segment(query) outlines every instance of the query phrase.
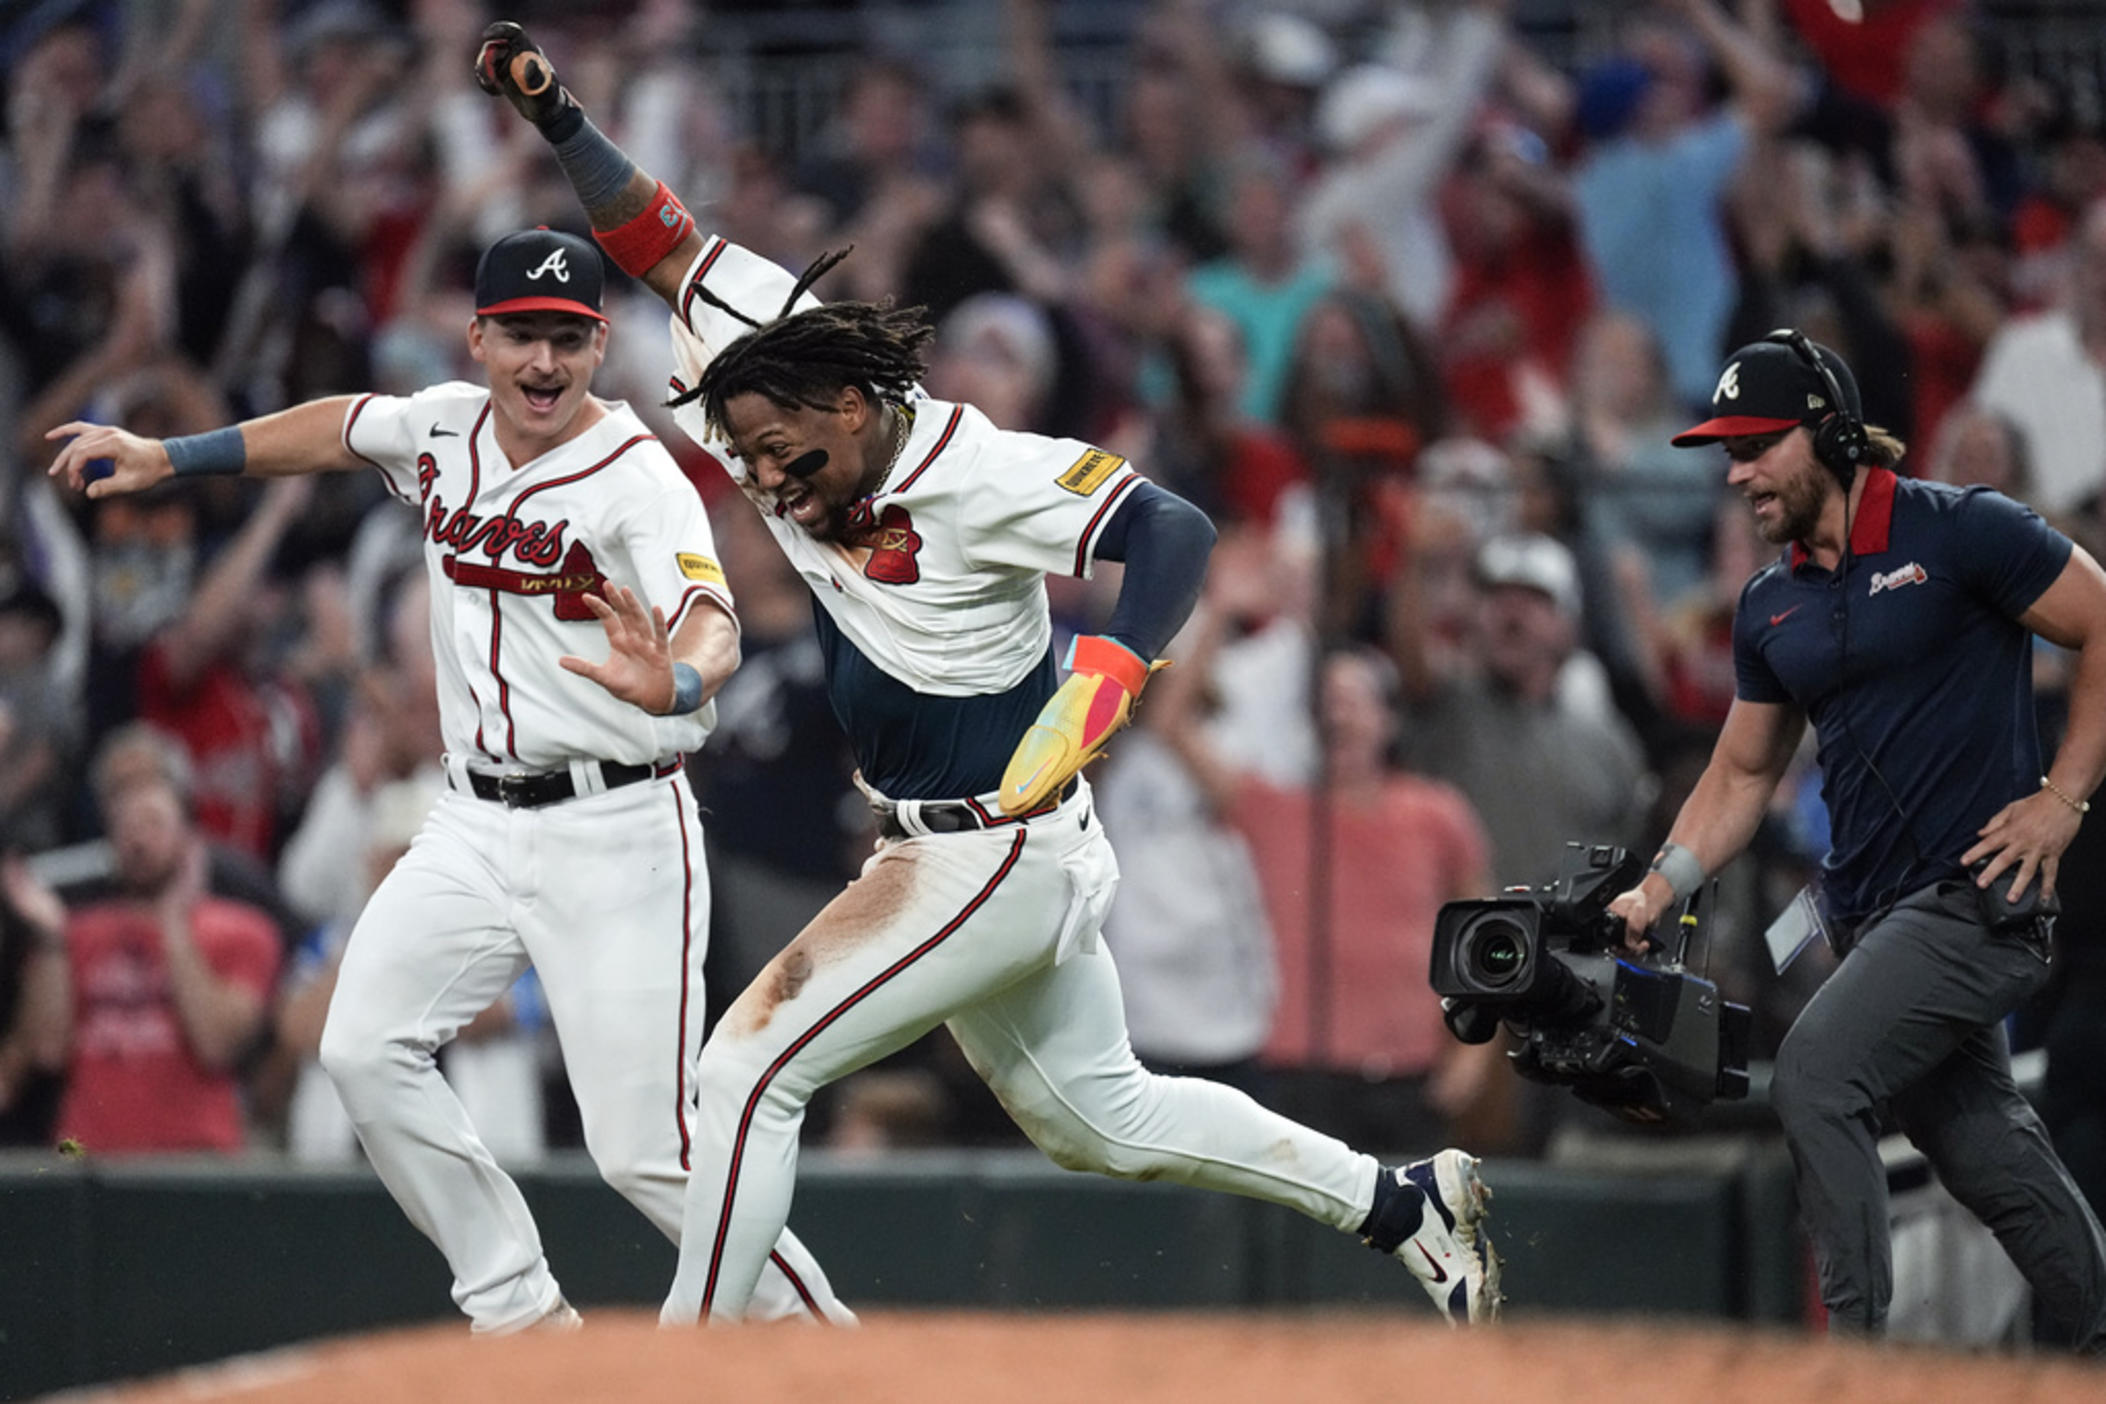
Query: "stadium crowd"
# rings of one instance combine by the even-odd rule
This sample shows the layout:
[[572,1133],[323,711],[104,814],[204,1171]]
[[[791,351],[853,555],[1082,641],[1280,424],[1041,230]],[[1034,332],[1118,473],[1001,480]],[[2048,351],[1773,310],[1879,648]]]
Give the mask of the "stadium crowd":
[[[1093,774],[1126,873],[1110,922],[1137,1050],[1155,1067],[1205,1071],[1356,1142],[1543,1154],[1570,1105],[1525,1094],[1496,1056],[1449,1039],[1424,974],[1440,904],[1552,877],[1567,839],[1653,848],[1702,764],[1733,692],[1729,627],[1740,585],[1769,555],[1718,456],[1666,443],[1707,404],[1725,350],[1788,323],[1845,353],[1868,415],[1913,446],[1902,471],[2005,490],[2106,555],[2106,120],[2098,84],[2009,62],[1997,4],[1868,0],[1856,26],[1817,0],[1518,6],[1529,19],[1582,17],[1554,56],[1508,0],[1337,1],[1294,7],[1170,0],[1134,8],[1115,83],[1091,103],[1065,70],[1057,0],[891,7],[931,33],[969,7],[1001,14],[971,81],[930,70],[912,45],[873,45],[825,95],[829,119],[791,150],[761,144],[730,97],[709,11],[689,0],[517,8],[599,122],[723,235],[796,268],[827,247],[855,246],[820,292],[925,305],[940,329],[926,388],[1014,426],[1096,442],[1210,511],[1221,532],[1205,600],[1133,732]],[[553,164],[471,84],[467,60],[491,11],[475,0],[48,0],[19,8],[4,35],[6,142],[0,187],[0,1143],[121,1150],[281,1148],[320,1160],[357,1153],[312,1056],[343,936],[442,783],[416,521],[376,478],[199,481],[90,504],[47,482],[45,430],[76,417],[186,434],[318,396],[473,379],[464,343],[476,251],[520,225],[581,226]],[[601,390],[657,425],[711,508],[744,625],[745,661],[691,770],[704,806],[714,892],[710,1000],[720,1008],[851,874],[873,838],[827,704],[803,589],[713,465],[664,418],[667,329],[655,299],[622,286]],[[1712,973],[1755,1008],[1763,1057],[1824,971],[1819,950],[1776,978],[1758,935],[1826,849],[1817,772],[1803,759],[1751,855],[1723,874]],[[2067,975],[2028,1033],[2050,1047],[2049,1112],[2093,1198],[2106,1191],[2106,1136],[2079,1080],[2106,1001],[2095,935],[2106,870],[2095,831],[2063,863]],[[841,1085],[812,1128],[840,1148],[998,1140],[1014,1134],[941,1034]],[[448,1069],[504,1157],[575,1143],[555,1050],[530,977],[448,1052]],[[1110,573],[1054,585],[1063,628],[1101,627]],[[2051,746],[2060,660],[2043,644],[2036,669]],[[850,28],[862,9],[808,7],[811,28]]]

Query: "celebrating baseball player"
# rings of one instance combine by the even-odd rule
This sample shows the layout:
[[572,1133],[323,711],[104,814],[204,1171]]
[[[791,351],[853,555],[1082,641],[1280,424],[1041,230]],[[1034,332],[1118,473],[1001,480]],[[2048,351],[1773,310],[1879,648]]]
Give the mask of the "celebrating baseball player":
[[[1486,1197],[1472,1158],[1457,1150],[1391,1168],[1208,1081],[1151,1076],[1129,1051],[1117,974],[1097,935],[1118,871],[1080,770],[1126,719],[1162,649],[1194,605],[1214,535],[1204,515],[1091,445],[999,430],[973,407],[930,400],[918,386],[929,328],[915,313],[864,303],[823,305],[805,294],[829,258],[798,278],[723,238],[701,235],[686,209],[593,127],[521,27],[503,21],[486,29],[475,72],[549,139],[610,258],[673,307],[675,420],[719,455],[815,594],[830,694],[855,751],[881,839],[861,875],[789,944],[729,1009],[704,1048],[695,1087],[697,1136],[678,1271],[661,1318],[669,1324],[745,1318],[791,1204],[800,1123],[813,1091],[944,1024],[1023,1130],[1061,1166],[1226,1190],[1291,1206],[1403,1259],[1449,1319],[1488,1320],[1498,1311],[1497,1260],[1481,1229]],[[1063,682],[1052,654],[1045,574],[1087,575],[1098,559],[1124,562],[1124,581],[1106,633],[1077,640]]]
[[[434,1053],[533,964],[545,989],[592,1156],[607,1180],[677,1242],[696,1131],[691,1120],[709,898],[697,812],[680,764],[714,724],[713,695],[739,663],[737,625],[704,508],[665,450],[625,404],[595,399],[590,384],[607,351],[600,254],[580,237],[539,228],[503,238],[482,255],[467,343],[489,384],[444,383],[407,398],[339,395],[203,434],[155,441],[112,427],[69,422],[51,472],[96,498],[198,474],[284,475],[372,466],[423,519],[448,790],[364,911],[348,942],[319,1053],[376,1169],[412,1221],[442,1249],[455,1278],[453,1297],[479,1333],[575,1324],[518,1188],[493,1160],[435,1066]],[[784,1230],[759,1249],[754,1315],[852,1320],[807,1251]]]

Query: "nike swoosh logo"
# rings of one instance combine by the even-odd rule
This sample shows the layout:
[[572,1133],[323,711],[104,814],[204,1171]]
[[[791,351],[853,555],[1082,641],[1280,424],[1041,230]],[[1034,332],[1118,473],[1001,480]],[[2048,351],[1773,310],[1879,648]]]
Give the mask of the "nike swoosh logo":
[[459,437],[456,431],[445,430],[433,425],[429,432],[429,437],[433,438],[442,437]]
[[1432,1256],[1422,1244],[1414,1244],[1433,1270],[1434,1276],[1432,1280],[1435,1285],[1444,1284],[1448,1279],[1448,1275],[1443,1267]]
[[1051,762],[1046,760],[1031,775],[1013,787],[1013,792],[1020,795],[1028,792],[1044,773]]
[[1771,626],[1776,626],[1798,610],[1801,606],[1795,605],[1783,612],[1771,615],[1769,621]]

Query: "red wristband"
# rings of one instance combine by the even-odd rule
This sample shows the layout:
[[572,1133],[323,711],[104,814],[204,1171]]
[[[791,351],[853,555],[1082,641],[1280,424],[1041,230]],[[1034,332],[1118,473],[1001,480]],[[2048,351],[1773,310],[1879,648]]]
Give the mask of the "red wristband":
[[633,277],[640,278],[675,248],[696,227],[693,218],[669,188],[661,180],[651,201],[639,215],[612,230],[594,230],[594,237],[618,268]]
[[1070,671],[1104,675],[1119,685],[1130,695],[1138,698],[1151,671],[1148,662],[1120,643],[1105,636],[1082,635],[1074,638],[1067,661]]

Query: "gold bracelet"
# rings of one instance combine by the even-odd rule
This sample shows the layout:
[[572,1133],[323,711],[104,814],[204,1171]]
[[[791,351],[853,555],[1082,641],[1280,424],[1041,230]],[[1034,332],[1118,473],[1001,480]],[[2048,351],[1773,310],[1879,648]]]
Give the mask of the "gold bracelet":
[[2047,791],[2081,814],[2088,813],[2091,807],[2089,800],[2080,800],[2063,791],[2044,774],[2041,778],[2041,785]]

